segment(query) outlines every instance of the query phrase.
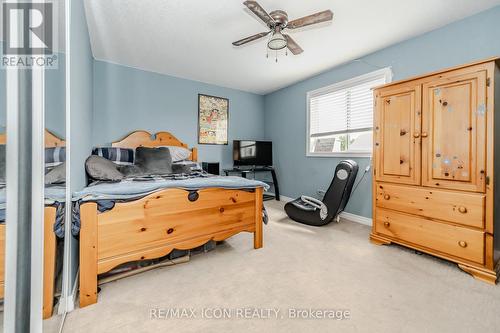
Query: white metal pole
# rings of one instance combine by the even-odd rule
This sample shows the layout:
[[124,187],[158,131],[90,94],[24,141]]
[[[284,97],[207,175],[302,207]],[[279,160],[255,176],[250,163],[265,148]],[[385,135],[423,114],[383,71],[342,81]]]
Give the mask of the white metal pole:
[[18,213],[17,206],[19,181],[18,164],[18,140],[17,135],[18,131],[19,95],[19,77],[17,68],[6,68],[6,108],[7,112],[6,119],[6,132],[7,138],[6,153],[9,157],[6,161],[6,216],[5,225],[6,229],[5,240],[5,273],[4,296],[4,332],[15,332],[16,304],[17,276],[17,229]]
[[73,291],[71,271],[71,246],[73,237],[71,232],[72,216],[71,167],[71,89],[71,70],[70,72],[71,59],[71,0],[66,0],[65,5],[65,88],[66,126],[65,130],[66,134],[66,188],[65,231],[63,273],[61,302],[59,304],[58,313],[61,314],[74,310],[74,301],[72,297]]
[[30,333],[42,333],[43,285],[43,280],[44,274],[43,270],[44,248],[43,244],[44,238],[44,172],[45,158],[44,154],[45,150],[44,134],[45,130],[44,120],[45,104],[45,96],[44,67],[34,67],[32,70],[32,180],[32,207],[31,230],[31,298]]

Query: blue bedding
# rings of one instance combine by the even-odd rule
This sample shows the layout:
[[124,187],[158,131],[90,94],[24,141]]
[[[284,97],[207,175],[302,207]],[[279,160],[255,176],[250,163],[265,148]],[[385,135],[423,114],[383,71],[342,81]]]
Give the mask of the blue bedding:
[[264,182],[233,176],[208,176],[188,178],[174,178],[166,179],[159,177],[128,179],[118,182],[113,183],[107,182],[89,186],[80,191],[73,194],[73,201],[92,201],[112,199],[119,200],[139,198],[162,189],[175,188],[190,190],[195,190],[207,188],[244,189],[253,189],[259,187],[263,187],[266,191],[270,186]]
[[[52,186],[47,186],[45,189],[45,206],[52,206],[56,207],[56,220],[54,224],[54,231],[58,238],[64,238],[64,218],[65,196],[65,186],[54,185]],[[0,190],[0,224],[5,223],[6,205],[6,190],[3,186]]]

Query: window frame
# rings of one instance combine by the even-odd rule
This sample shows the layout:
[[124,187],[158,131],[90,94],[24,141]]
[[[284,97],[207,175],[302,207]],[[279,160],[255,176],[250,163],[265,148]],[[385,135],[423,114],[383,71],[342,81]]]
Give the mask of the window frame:
[[[307,92],[306,97],[306,157],[372,157],[373,149],[366,151],[356,151],[334,152],[320,152],[316,153],[310,151],[310,104],[311,98],[321,95],[352,87],[379,78],[384,77],[387,84],[392,82],[393,74],[391,67],[387,67],[378,70],[330,85],[314,90]],[[344,132],[348,134],[348,131]]]

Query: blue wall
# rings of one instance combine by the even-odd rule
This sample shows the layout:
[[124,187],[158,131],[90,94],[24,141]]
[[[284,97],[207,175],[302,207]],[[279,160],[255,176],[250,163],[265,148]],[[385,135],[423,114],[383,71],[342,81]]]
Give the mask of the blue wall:
[[92,146],[92,126],[93,104],[93,57],[91,49],[90,40],[85,14],[83,0],[72,0],[71,7],[71,20],[70,71],[71,137],[71,190],[76,191],[82,189],[86,184],[86,179],[84,165],[86,158],[90,155]]
[[[232,139],[264,139],[264,100],[263,96],[245,92],[154,73],[100,61],[94,61],[94,102],[93,145],[106,145],[121,138],[134,130],[143,129],[154,133],[158,131],[169,131],[181,141],[186,143],[191,147],[199,147],[199,161],[221,161],[223,167],[232,166]],[[229,98],[229,124],[228,133],[229,145],[198,145],[197,140],[198,108],[198,97],[199,93]]]
[[[90,40],[86,19],[83,0],[71,0],[71,26],[70,35],[71,39],[70,50],[70,122],[71,130],[70,138],[71,174],[71,192],[77,191],[86,186],[86,177],[84,163],[86,159],[91,153],[92,143],[93,89],[93,57],[91,49]],[[79,244],[78,239],[71,237],[65,237],[65,251],[69,251],[69,260],[64,263],[69,271],[67,289],[63,291],[63,297],[71,298],[73,289],[76,282],[79,263]]]
[[45,127],[59,137],[66,138],[65,131],[66,124],[65,123],[66,116],[65,107],[65,55],[59,52],[58,57],[59,60],[57,69],[45,70]]
[[[2,68],[0,68],[0,133],[1,133],[5,132],[6,124],[6,107],[7,109],[6,102],[6,70]],[[0,49],[2,55],[3,53],[3,47],[4,43],[2,40],[0,43]]]
[[[59,63],[57,69],[49,69],[45,71],[45,127],[61,138],[65,138],[65,64],[65,55],[61,53],[58,53]],[[6,70],[0,67],[0,134],[5,130],[6,122]],[[0,54],[3,54],[3,46],[4,42],[0,42]]]
[[[265,96],[265,132],[267,139],[273,140],[275,166],[277,167],[280,184],[280,189],[285,196],[295,197],[301,194],[315,195],[317,190],[326,187],[331,180],[335,166],[341,159],[335,158],[305,157],[306,129],[306,92],[367,73],[382,67],[392,66],[394,81],[452,66],[500,55],[500,5],[490,10],[467,18],[431,32],[384,49],[364,57],[361,62],[352,62],[336,67],[329,71]],[[346,207],[345,211],[371,218],[371,176],[367,175]],[[361,172],[371,161],[367,158],[357,158]]]

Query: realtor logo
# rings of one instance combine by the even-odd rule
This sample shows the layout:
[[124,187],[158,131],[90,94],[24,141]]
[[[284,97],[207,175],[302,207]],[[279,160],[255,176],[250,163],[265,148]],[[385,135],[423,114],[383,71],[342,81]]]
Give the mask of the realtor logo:
[[9,2],[8,0],[3,2],[3,15],[2,19],[3,23],[3,36],[4,43],[2,61],[2,67],[9,67],[30,68],[36,66],[43,66],[54,69],[57,65],[57,57],[54,53],[55,30],[54,23],[54,5],[51,1],[35,2]]

